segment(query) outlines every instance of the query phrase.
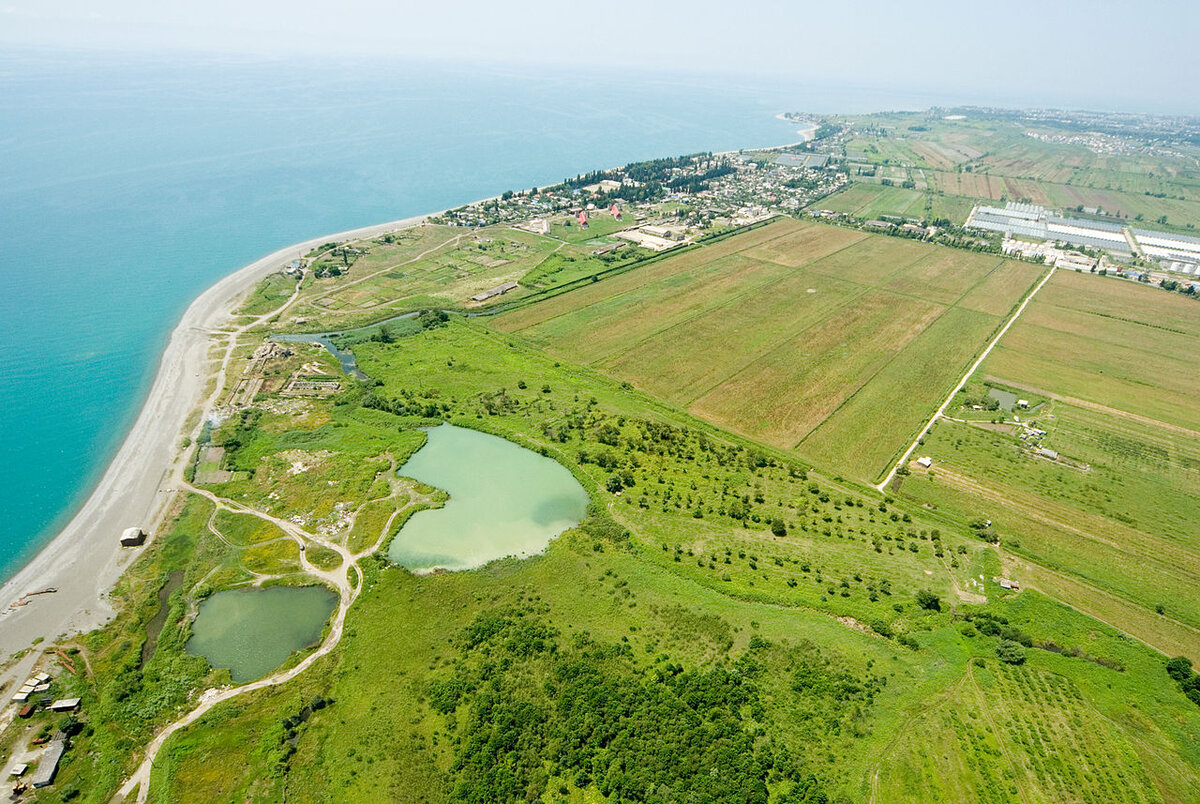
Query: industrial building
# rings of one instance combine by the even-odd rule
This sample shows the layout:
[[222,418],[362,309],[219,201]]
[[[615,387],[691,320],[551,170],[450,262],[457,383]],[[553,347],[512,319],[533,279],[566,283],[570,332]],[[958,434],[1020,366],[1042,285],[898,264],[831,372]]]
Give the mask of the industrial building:
[[1136,254],[1159,261],[1165,269],[1189,275],[1200,275],[1200,238],[1144,229],[1136,229],[1114,222],[1059,216],[1038,205],[1009,202],[1004,208],[976,204],[965,223],[965,227],[1005,233],[1009,237],[1026,238],[1100,249],[1122,255]]
[[1078,246],[1093,247],[1126,254],[1131,253],[1131,245],[1125,234],[1125,228],[1117,224],[1074,218],[1065,218],[1052,214],[1043,207],[1030,204],[1010,203],[1003,208],[981,205],[977,205],[966,220],[965,227],[1001,232],[1009,235],[1044,240],[1054,240]]

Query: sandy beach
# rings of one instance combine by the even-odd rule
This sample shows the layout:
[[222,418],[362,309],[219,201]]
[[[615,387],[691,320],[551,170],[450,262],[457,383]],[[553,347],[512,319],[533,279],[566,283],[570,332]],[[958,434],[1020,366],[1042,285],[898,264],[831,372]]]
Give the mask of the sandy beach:
[[[91,630],[107,622],[115,612],[108,599],[110,589],[144,548],[121,548],[118,539],[125,527],[139,526],[157,535],[175,495],[174,481],[186,451],[180,449],[187,420],[202,403],[205,387],[213,371],[209,361],[211,333],[227,325],[238,302],[263,278],[324,242],[369,237],[422,223],[425,215],[323,236],[283,248],[252,263],[214,284],[192,302],[175,328],[160,361],[154,383],[131,430],[90,496],[62,531],[0,590],[0,662],[40,638],[50,641],[69,634]],[[34,660],[32,654],[0,676],[0,683],[24,673]],[[55,592],[26,597],[25,605],[14,606],[24,595],[52,588]]]

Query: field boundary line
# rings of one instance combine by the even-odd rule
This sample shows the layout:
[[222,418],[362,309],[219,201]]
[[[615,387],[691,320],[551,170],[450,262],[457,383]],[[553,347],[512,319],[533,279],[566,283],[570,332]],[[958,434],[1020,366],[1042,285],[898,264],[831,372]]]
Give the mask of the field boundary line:
[[797,442],[793,445],[792,450],[798,449],[806,440],[814,435],[845,407],[882,372],[898,359],[916,339],[942,319],[950,310],[955,309],[956,305],[948,305],[905,294],[898,294],[886,289],[885,292],[889,294],[910,299],[943,308],[933,320],[907,341],[848,395],[824,418]]
[[[743,231],[736,231],[714,242],[697,242],[686,244],[681,248],[658,253],[635,261],[627,265],[613,267],[601,272],[607,274],[596,279],[599,274],[593,275],[591,282],[584,282],[585,277],[573,280],[565,287],[544,289],[538,293],[549,294],[539,297],[532,296],[517,300],[509,307],[495,308],[486,313],[487,317],[501,316],[507,313],[529,308],[550,300],[561,297],[611,278],[631,273],[650,264],[658,264],[685,254],[698,252],[748,233],[762,229],[783,220],[797,221],[789,216],[778,216],[757,227],[752,224]],[[513,330],[520,333],[594,305],[598,301],[558,313],[537,323]],[[650,284],[655,280],[651,280],[609,297],[604,300],[618,298]],[[769,238],[756,245],[760,246],[786,236],[793,232],[785,232]],[[744,249],[713,258],[713,262],[731,256],[740,256]],[[775,264],[767,259],[759,262]]]
[[[807,331],[826,321],[836,312],[844,308],[867,293],[877,291],[897,294],[878,285],[861,282],[838,275],[815,271],[818,276],[835,279],[860,288],[862,290],[831,308],[828,313],[796,331],[789,337],[781,340],[731,374],[703,389],[683,404],[690,405],[715,390],[720,386],[735,379],[753,366]],[[858,244],[883,235],[868,235],[863,238],[855,241],[800,268],[792,268],[770,260],[763,261],[793,270],[810,270],[821,262]],[[922,255],[885,275],[880,281],[884,281],[900,271],[908,268],[924,259],[926,255]],[[914,300],[941,306],[948,306],[911,295]],[[819,422],[809,433],[820,427]]]
[[[1035,581],[1034,583],[1024,582],[1026,588],[1034,589],[1070,608],[1107,625],[1121,633],[1163,655],[1168,656],[1169,652],[1113,621],[1111,617],[1105,615],[1091,606],[1083,607],[1077,599],[1067,599],[1044,589]],[[1011,552],[1010,561],[1021,562],[1036,567],[1038,571],[1061,579],[1067,583],[1084,587],[1097,596],[1110,599],[1134,608],[1141,608],[1140,604],[1112,591],[1101,588],[1090,582],[1077,576],[1059,571],[1029,557],[1025,553]],[[1200,636],[1200,629],[1173,618],[1166,618],[1172,625]]]
[[[1090,542],[1101,544],[1146,563],[1188,576],[1188,580],[1200,581],[1196,573],[1180,566],[1175,559],[1153,555],[1155,546],[1187,553],[1187,556],[1177,557],[1179,561],[1195,556],[1195,550],[1185,545],[1180,545],[1171,538],[1147,533],[1134,528],[1129,529],[1164,544],[1140,544],[1133,550],[1129,549],[1129,543],[1110,538],[1091,530],[1086,530],[1049,515],[1032,510],[1028,503],[1015,502],[1004,492],[1025,493],[1020,489],[1002,483],[1000,490],[987,485],[975,478],[960,473],[961,466],[948,469],[944,463],[936,476],[948,484],[968,494],[972,494],[1040,523],[1075,535]],[[1078,511],[1082,516],[1097,516],[1085,511]]]
[[[864,232],[860,232],[863,236],[849,242],[845,245],[814,260],[806,264],[793,266],[789,265],[764,257],[754,257],[750,259],[758,259],[787,269],[796,270],[807,268],[848,249],[871,238],[872,234]],[[834,228],[840,231],[847,231],[842,227],[836,227],[826,224],[811,224],[814,226],[825,226],[829,228]],[[774,238],[749,248],[755,249],[781,238]],[[789,234],[794,234],[797,232],[790,232]],[[797,231],[803,231],[803,229]]]
[[[953,309],[961,309],[969,313],[977,314],[994,318],[999,318],[992,314],[960,306],[964,299],[969,295],[997,270],[1008,261],[1001,258],[978,282],[973,284],[951,303],[941,302],[913,294],[897,291],[881,286],[875,286],[871,288],[892,294],[896,296],[939,306],[945,308],[924,328],[927,330],[941,320]],[[810,438],[845,407],[868,385],[882,372],[899,358],[922,333],[918,333],[898,350],[863,383],[853,390],[841,403],[790,448],[797,451],[803,443]],[[886,280],[900,271],[915,266],[924,261],[925,256],[887,275]],[[956,390],[962,384],[961,380],[955,387]]]
[[[603,366],[621,358],[655,338],[678,328],[692,323],[706,316],[727,311],[731,307],[745,302],[763,293],[778,284],[795,278],[795,273],[770,280],[761,285],[737,293],[718,303],[691,313],[684,318],[652,331],[629,346],[606,354],[586,364],[595,367]],[[796,271],[802,269],[790,269],[773,261],[745,256],[740,252],[732,255],[764,266]],[[772,342],[771,349],[775,348],[776,343]]]
[[[883,235],[872,235],[868,233],[861,238],[853,241],[844,246],[809,263],[801,266],[788,266],[767,258],[751,257],[746,258],[756,260],[794,271],[810,271],[821,277],[846,283],[860,290],[829,309],[827,313],[796,330],[786,337],[774,342],[766,349],[732,373],[702,388],[696,393],[680,403],[685,406],[689,406],[724,384],[733,380],[759,362],[785,346],[805,332],[826,321],[835,313],[872,290],[884,292],[926,303],[949,308],[958,304],[948,305],[911,294],[900,293],[884,288],[880,285],[865,283],[836,274],[831,274],[818,271],[812,271],[813,267],[826,260],[874,237],[883,237]],[[921,262],[929,255],[922,255],[904,264],[882,277],[880,281],[885,281],[897,273]],[[785,276],[764,286],[768,287],[793,277]],[[774,238],[751,248],[757,248],[779,238]],[[669,331],[675,324],[653,334]],[[825,419],[815,427],[811,429],[807,435],[816,430]],[[753,295],[747,292],[746,296]],[[860,389],[855,389],[855,394]],[[789,449],[795,449],[794,445]]]
[[874,487],[882,493],[895,476],[897,471],[906,463],[927,432],[944,413],[959,391],[984,361],[1009,329],[1018,319],[1043,286],[1054,276],[1055,268],[1051,267],[1047,273],[1019,305],[992,340],[953,387],[946,399],[924,426],[920,428],[916,437],[892,467],[881,483]]

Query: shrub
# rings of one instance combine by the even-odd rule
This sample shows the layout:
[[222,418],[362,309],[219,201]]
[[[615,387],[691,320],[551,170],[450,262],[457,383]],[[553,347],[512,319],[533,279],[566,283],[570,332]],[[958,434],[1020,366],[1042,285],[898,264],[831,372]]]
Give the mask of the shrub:
[[928,610],[941,611],[940,598],[935,594],[929,590],[923,589],[916,594],[916,601],[921,608]]

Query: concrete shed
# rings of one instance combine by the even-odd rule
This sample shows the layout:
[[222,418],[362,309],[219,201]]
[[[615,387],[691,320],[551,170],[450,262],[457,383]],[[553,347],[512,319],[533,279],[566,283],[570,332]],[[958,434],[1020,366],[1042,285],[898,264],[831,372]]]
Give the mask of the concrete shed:
[[120,545],[134,547],[142,545],[145,541],[146,535],[142,529],[135,527],[126,528],[122,534],[120,540]]

